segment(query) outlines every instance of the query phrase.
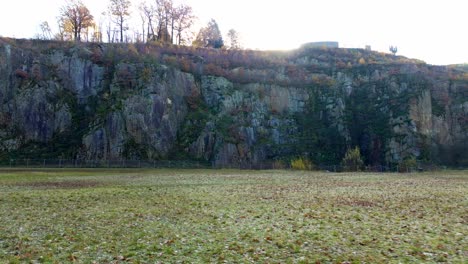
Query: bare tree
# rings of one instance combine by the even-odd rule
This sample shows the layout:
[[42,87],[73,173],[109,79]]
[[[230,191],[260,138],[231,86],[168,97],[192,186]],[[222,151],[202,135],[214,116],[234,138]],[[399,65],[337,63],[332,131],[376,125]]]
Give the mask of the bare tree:
[[47,21],[45,21],[41,23],[40,26],[42,33],[41,38],[44,39],[48,40],[52,39],[52,33],[49,25]]
[[395,56],[398,50],[397,46],[390,46],[389,48],[390,52],[392,52],[394,56]]
[[170,40],[169,23],[172,11],[171,9],[172,7],[172,0],[156,0],[155,3],[156,3],[155,10],[155,16],[158,23],[157,31],[157,35],[156,37],[158,41],[163,42],[170,42]]
[[112,21],[118,26],[120,34],[120,42],[124,42],[124,31],[128,30],[128,26],[125,25],[125,24],[127,20],[130,15],[130,11],[131,3],[129,0],[110,0],[110,4],[109,9],[110,13],[112,16]]
[[153,21],[154,21],[155,10],[154,6],[150,5],[145,2],[142,2],[139,8],[141,16],[147,18],[144,20],[148,21],[146,22],[147,30],[146,29],[147,38],[146,36],[147,41],[154,40],[155,40],[154,27]]
[[70,28],[72,32],[73,39],[76,41],[81,41],[81,36],[82,32],[93,25],[93,17],[87,7],[79,0],[69,0],[60,10],[59,25],[62,29],[66,30]]
[[173,29],[177,32],[176,41],[177,44],[180,45],[184,42],[183,33],[190,28],[193,24],[196,18],[193,14],[193,11],[191,7],[186,5],[180,5],[175,9],[174,16],[175,23],[174,24]]
[[105,25],[105,33],[107,37],[107,42],[109,43],[113,43],[114,41],[113,36],[113,32],[111,16],[109,13],[110,12],[102,12],[102,14],[101,19]]
[[147,20],[148,20],[146,15],[142,12],[142,8],[143,4],[139,7],[140,12],[141,13],[139,13],[142,25],[142,37],[141,41],[144,42],[145,42],[145,35],[146,35],[145,33]]
[[144,2],[142,3],[139,8],[143,26],[146,22],[147,41],[156,41],[174,44],[182,44],[184,41],[184,33],[193,25],[195,17],[192,9],[190,6],[184,5],[175,6],[172,0],[152,0],[152,3]]

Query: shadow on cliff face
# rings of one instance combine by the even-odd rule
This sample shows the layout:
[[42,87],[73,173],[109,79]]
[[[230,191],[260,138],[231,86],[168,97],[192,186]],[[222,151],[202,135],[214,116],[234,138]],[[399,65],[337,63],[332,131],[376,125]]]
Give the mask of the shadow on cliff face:
[[468,167],[468,144],[465,140],[465,142],[458,142],[458,144],[450,145],[452,146],[439,145],[438,148],[439,149],[437,157],[434,157],[434,160],[436,160],[443,164],[453,167]]

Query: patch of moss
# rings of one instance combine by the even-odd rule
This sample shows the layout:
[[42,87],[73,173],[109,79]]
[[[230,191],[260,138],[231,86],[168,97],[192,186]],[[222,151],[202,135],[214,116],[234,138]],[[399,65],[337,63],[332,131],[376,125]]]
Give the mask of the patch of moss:
[[147,146],[143,144],[137,143],[135,139],[133,137],[129,137],[131,138],[128,138],[124,145],[123,151],[122,155],[127,159],[138,159],[138,160],[142,159],[146,159],[151,158],[148,155]]
[[76,155],[80,149],[82,143],[81,138],[71,131],[67,131],[60,133],[54,134],[51,140],[47,142],[30,141],[22,145],[19,149],[11,151],[7,153],[3,153],[0,157],[0,164],[7,164],[10,159],[52,159],[59,158],[72,159],[76,157]]
[[233,117],[229,115],[223,115],[217,119],[216,122],[216,130],[223,138],[226,142],[234,143],[238,143],[233,132],[234,127],[235,129],[235,122]]
[[184,124],[178,134],[178,144],[183,147],[187,147],[197,139],[202,132],[205,127],[209,119],[209,113],[205,110],[201,108],[189,112],[186,117]]
[[[90,129],[89,125],[94,116],[83,105],[79,104],[76,96],[72,91],[65,89],[59,89],[55,95],[55,96],[48,98],[48,103],[54,105],[59,108],[63,105],[67,105],[71,115],[71,126],[65,131],[59,133],[55,133],[48,142],[40,142],[32,141],[26,142],[18,149],[0,155],[0,162],[8,161],[11,159],[44,159],[61,158],[72,159],[76,157],[82,147],[82,138]],[[21,134],[19,131],[10,130],[17,136]]]
[[187,103],[190,110],[188,112],[182,125],[178,131],[177,136],[176,142],[174,147],[169,154],[169,158],[177,160],[182,160],[193,159],[187,151],[190,145],[196,141],[206,127],[207,123],[212,117],[212,113],[202,99],[199,94],[195,94],[185,98]]
[[277,148],[282,152],[287,151],[281,155],[287,155],[292,157],[305,156],[309,158],[316,164],[338,164],[346,150],[346,138],[338,130],[336,126],[336,119],[325,109],[328,103],[326,98],[335,91],[316,89],[311,89],[310,98],[306,105],[303,113],[295,113],[292,118],[295,122],[294,126],[297,126],[297,132],[292,133],[288,133],[288,144],[282,144]]
[[445,116],[446,113],[445,108],[440,102],[433,97],[431,97],[432,113],[434,115],[441,117]]

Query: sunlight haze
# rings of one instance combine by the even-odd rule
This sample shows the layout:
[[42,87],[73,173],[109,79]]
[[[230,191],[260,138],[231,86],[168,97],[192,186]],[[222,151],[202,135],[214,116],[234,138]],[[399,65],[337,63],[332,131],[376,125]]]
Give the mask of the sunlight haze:
[[[303,43],[317,41],[338,41],[342,48],[364,48],[366,44],[378,51],[387,52],[390,45],[398,45],[398,55],[424,60],[431,64],[455,64],[468,62],[468,41],[466,12],[468,3],[464,0],[428,1],[416,0],[412,1],[396,0],[391,1],[369,0],[346,1],[342,0],[319,0],[315,1],[293,0],[286,1],[248,0],[211,0],[207,1],[197,0],[174,0],[175,3],[185,3],[193,7],[195,14],[198,18],[196,26],[191,29],[197,32],[200,27],[206,25],[210,18],[215,18],[224,36],[231,27],[241,33],[243,48],[266,50],[285,50],[299,48]],[[39,25],[42,21],[48,21],[55,33],[59,8],[64,5],[65,0],[25,0],[23,1],[12,1],[2,7],[0,14],[0,37],[31,38],[40,32]],[[97,20],[101,19],[109,0],[82,0]],[[133,0],[132,27],[141,28],[137,7],[142,0]]]

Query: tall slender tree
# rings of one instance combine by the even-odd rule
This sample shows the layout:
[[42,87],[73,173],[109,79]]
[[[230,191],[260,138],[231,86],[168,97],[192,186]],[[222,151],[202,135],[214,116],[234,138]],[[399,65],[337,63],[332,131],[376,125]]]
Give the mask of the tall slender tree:
[[110,0],[109,11],[111,15],[112,19],[112,20],[118,27],[120,34],[120,42],[124,42],[124,31],[128,30],[128,26],[125,25],[127,21],[130,16],[131,11],[130,13],[131,2],[128,0]]
[[148,21],[149,23],[147,16],[142,12],[142,8],[145,6],[143,4],[139,6],[140,13],[139,11],[139,13],[141,21],[142,36],[142,42],[145,42],[146,34],[146,25]]

